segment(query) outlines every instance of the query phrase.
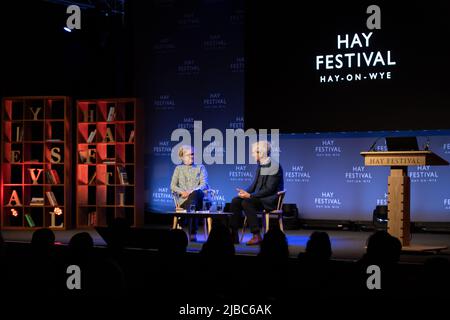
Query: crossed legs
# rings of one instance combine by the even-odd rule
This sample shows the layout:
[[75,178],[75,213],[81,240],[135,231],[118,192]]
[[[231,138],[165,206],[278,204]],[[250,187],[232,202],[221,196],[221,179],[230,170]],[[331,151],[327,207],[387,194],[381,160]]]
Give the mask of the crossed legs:
[[236,237],[240,224],[242,212],[246,215],[248,224],[251,231],[254,235],[260,235],[260,230],[257,217],[257,212],[264,210],[261,201],[257,198],[253,198],[245,199],[237,197],[233,198],[231,203],[230,210],[233,214],[230,219],[230,224],[234,238]]

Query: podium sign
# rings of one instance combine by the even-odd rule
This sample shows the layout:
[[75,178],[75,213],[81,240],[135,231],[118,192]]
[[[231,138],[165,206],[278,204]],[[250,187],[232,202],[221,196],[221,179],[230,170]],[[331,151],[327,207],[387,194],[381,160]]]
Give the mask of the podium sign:
[[447,161],[430,151],[388,151],[386,152],[361,152],[366,166],[390,166],[390,175],[388,178],[388,232],[393,236],[399,238],[403,246],[410,246],[410,179],[408,175],[408,166],[441,165],[449,165]]

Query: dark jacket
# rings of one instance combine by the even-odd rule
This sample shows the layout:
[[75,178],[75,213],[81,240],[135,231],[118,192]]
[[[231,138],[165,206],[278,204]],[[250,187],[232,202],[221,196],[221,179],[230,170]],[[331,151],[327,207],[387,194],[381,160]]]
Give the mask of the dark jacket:
[[[283,176],[283,172],[282,168],[280,164],[278,164],[278,170],[275,171],[268,175],[262,175],[262,179],[263,179],[261,188],[257,192],[255,191],[257,184],[261,171],[261,165],[258,165],[254,180],[250,186],[246,191],[251,194],[251,198],[259,198],[263,205],[266,210],[272,210],[276,209],[278,198],[277,192],[282,191],[284,187]],[[267,165],[267,167],[271,164]]]

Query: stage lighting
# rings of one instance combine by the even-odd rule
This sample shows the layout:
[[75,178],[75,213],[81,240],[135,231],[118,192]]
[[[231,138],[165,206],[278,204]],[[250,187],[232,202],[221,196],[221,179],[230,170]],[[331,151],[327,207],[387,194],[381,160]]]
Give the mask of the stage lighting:
[[72,30],[66,26],[63,28],[66,32],[72,32]]

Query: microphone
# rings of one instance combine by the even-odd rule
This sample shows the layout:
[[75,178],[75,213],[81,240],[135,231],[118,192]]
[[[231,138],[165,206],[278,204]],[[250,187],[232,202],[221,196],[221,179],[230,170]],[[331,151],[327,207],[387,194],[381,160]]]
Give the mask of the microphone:
[[430,147],[430,141],[429,137],[427,137],[425,146],[424,147],[424,151],[428,151]]
[[377,138],[370,147],[368,151],[369,152],[373,151],[374,148],[379,139],[383,138],[381,137],[377,137]]

